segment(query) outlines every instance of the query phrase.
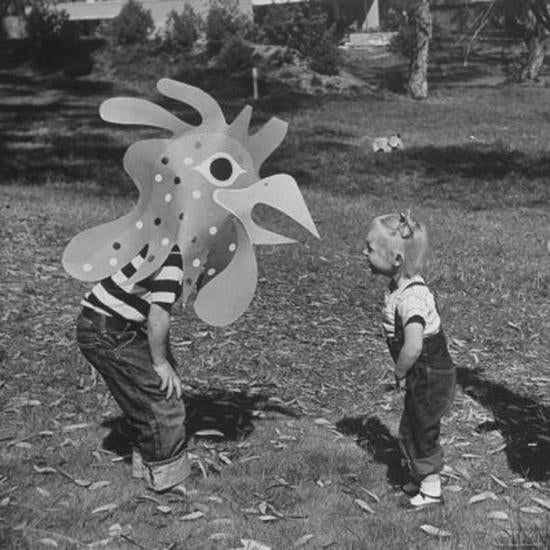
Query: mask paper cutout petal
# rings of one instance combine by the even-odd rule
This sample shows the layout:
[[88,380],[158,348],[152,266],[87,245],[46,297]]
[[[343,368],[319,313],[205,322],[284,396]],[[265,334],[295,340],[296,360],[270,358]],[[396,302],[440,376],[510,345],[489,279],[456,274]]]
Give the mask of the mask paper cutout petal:
[[140,140],[129,147],[124,157],[124,168],[139,190],[139,199],[132,211],[118,219],[81,232],[73,238],[64,251],[62,262],[69,275],[84,281],[96,281],[115,274],[143,251],[143,259],[132,263],[137,270],[125,283],[130,284],[142,280],[160,268],[173,247],[177,245],[182,257],[184,280],[182,296],[184,302],[197,291],[194,304],[197,315],[207,323],[217,326],[224,326],[238,319],[248,307],[257,287],[257,268],[253,244],[281,244],[295,241],[256,225],[251,216],[254,205],[262,203],[281,211],[318,237],[316,228],[294,179],[282,173],[260,180],[259,170],[262,163],[281,142],[287,132],[287,123],[273,117],[257,132],[250,137],[249,131],[252,109],[247,105],[229,126],[216,100],[198,88],[168,79],[161,79],[156,86],[163,95],[181,101],[197,110],[202,120],[199,126],[188,125],[163,108],[148,101],[134,98],[114,98],[103,102],[100,111],[102,117],[110,122],[151,126],[171,131],[173,138]]
[[162,128],[168,130],[177,135],[193,129],[194,127],[182,121],[172,114],[156,104],[143,99],[119,97],[121,98],[114,98],[104,101],[100,107],[100,116],[105,120],[113,123],[135,125],[143,125]]
[[236,249],[232,260],[229,264],[219,275],[208,282],[200,289],[195,299],[194,309],[199,317],[207,323],[216,326],[225,326],[235,321],[246,311],[254,295],[257,282],[257,266],[252,244],[246,230],[241,224],[237,223],[236,228],[237,238]]
[[234,120],[231,124],[229,128],[229,135],[237,139],[241,139],[245,136],[248,136],[248,131],[251,119],[252,112],[252,108],[247,105],[242,110],[239,114]]
[[252,208],[257,204],[262,203],[279,210],[300,224],[319,239],[319,235],[299,189],[294,179],[290,175],[278,174],[261,180],[247,188],[239,189],[219,189],[214,194],[214,200],[223,207],[237,216],[244,224],[254,244],[282,244],[296,241],[278,235],[260,227],[253,221],[251,216]]
[[273,117],[257,132],[249,137],[248,149],[251,155],[254,159],[258,169],[270,155],[282,142],[287,132],[288,124],[280,119]]
[[225,126],[225,119],[222,111],[218,103],[208,94],[196,87],[179,82],[167,78],[163,78],[157,84],[157,88],[161,93],[167,97],[181,101],[194,107],[200,114],[202,118],[202,122],[201,127],[216,126],[222,121]]
[[154,171],[155,164],[165,149],[168,142],[166,139],[152,139],[139,141],[129,146],[123,158],[123,165],[126,172],[131,178],[139,191],[138,205],[144,204],[145,207],[150,200],[152,195],[154,184]]
[[[102,279],[115,273],[130,261],[149,241],[148,236],[152,229],[153,219],[146,215],[146,209],[151,206],[152,187],[152,164],[164,149],[167,140],[156,140],[139,141],[128,148],[123,162],[127,172],[132,178],[140,192],[138,203],[130,213],[118,219],[84,231],[74,237],[64,251],[62,262],[65,269],[71,276],[84,281],[94,281]],[[139,273],[141,277],[144,272],[149,267],[147,263]]]

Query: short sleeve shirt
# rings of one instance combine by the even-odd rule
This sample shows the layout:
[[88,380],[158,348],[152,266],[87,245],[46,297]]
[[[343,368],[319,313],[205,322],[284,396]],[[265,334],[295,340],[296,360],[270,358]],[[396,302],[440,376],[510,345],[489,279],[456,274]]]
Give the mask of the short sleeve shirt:
[[81,302],[85,306],[109,316],[121,317],[129,321],[142,322],[147,318],[151,304],[156,304],[169,312],[172,306],[180,297],[182,293],[183,277],[183,268],[181,254],[176,244],[172,249],[160,269],[142,281],[129,284],[127,282],[145,261],[145,248],[125,266],[121,270],[97,283]]
[[439,333],[441,322],[434,296],[426,285],[424,279],[420,276],[415,276],[396,289],[389,289],[386,293],[384,303],[382,325],[387,338],[395,337],[395,319],[397,314],[401,320],[403,328],[410,322],[420,322],[424,328],[423,338]]

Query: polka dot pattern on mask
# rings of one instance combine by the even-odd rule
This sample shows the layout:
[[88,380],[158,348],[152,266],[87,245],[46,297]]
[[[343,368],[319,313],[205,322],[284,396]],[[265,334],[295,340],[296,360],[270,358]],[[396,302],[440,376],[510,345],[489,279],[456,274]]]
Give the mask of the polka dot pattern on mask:
[[[159,235],[157,231],[168,228],[172,231],[172,216],[177,217],[178,224],[184,221],[188,222],[196,217],[189,219],[183,210],[178,213],[168,209],[168,204],[174,202],[174,198],[179,198],[180,192],[176,186],[181,186],[186,195],[195,200],[203,199],[205,195],[201,185],[191,189],[183,187],[183,177],[169,172],[164,173],[157,168],[158,171],[153,172],[154,183],[160,186],[155,188],[161,190],[165,182],[172,181],[173,191],[157,194],[156,205],[156,212],[157,216],[146,219],[147,214],[151,215],[151,210],[143,213],[143,218],[134,222],[136,230],[141,231],[147,228],[150,233],[150,247],[156,241],[158,246],[165,248],[178,244],[176,238]],[[218,223],[204,226],[205,236],[191,234],[188,242],[200,249],[209,247],[219,233]],[[198,270],[201,268],[207,277],[213,277],[218,274],[217,266],[204,266],[201,258],[192,256],[187,260],[188,266]],[[213,165],[213,169],[219,179],[223,180],[228,177],[229,163],[224,159],[218,159],[218,163]],[[127,248],[127,242],[112,241],[111,247],[112,251],[119,252]],[[198,160],[189,155],[183,155],[180,162],[187,167],[193,166]],[[120,259],[113,255],[103,259],[112,267],[119,266]],[[171,158],[167,156],[162,156],[157,167],[168,167],[171,163]],[[88,273],[94,271],[94,266],[88,262],[81,266],[82,271]],[[232,242],[226,245],[230,253],[234,253],[237,249],[237,242]],[[154,254],[150,254],[144,259],[148,263],[153,263],[159,258]],[[196,275],[185,280],[186,285],[194,284]],[[193,145],[196,150],[202,149],[202,143],[197,140]],[[160,210],[163,202],[165,211]],[[160,192],[154,190],[155,194]]]

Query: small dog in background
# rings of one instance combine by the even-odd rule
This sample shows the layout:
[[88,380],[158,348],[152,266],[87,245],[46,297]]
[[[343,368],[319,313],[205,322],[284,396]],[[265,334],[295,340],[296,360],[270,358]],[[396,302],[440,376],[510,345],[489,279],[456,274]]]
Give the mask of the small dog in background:
[[399,133],[395,133],[388,137],[382,137],[374,138],[372,142],[372,147],[373,151],[377,153],[381,152],[386,153],[392,152],[398,150],[402,150],[404,147]]

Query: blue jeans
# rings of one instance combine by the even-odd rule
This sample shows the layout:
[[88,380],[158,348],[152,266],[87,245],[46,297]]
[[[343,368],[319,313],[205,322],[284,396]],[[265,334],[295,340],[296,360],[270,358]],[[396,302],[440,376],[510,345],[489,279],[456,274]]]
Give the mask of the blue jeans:
[[[86,307],[77,320],[76,336],[79,347],[85,357],[101,375],[114,398],[124,413],[135,434],[134,461],[139,461],[139,467],[150,488],[156,491],[163,491],[184,481],[191,472],[185,449],[186,434],[185,425],[185,404],[173,394],[170,399],[166,399],[166,393],[160,390],[160,378],[154,371],[145,327],[102,315]],[[174,365],[174,361],[171,355],[168,360]]]
[[[439,442],[441,419],[449,410],[453,402],[456,382],[456,370],[447,349],[445,335],[442,332],[424,339],[422,352],[416,363],[407,373],[404,409],[399,428],[399,444],[408,464],[413,478],[420,480],[428,475],[441,472],[443,465],[443,450]],[[389,349],[396,361],[402,342],[392,342]]]

